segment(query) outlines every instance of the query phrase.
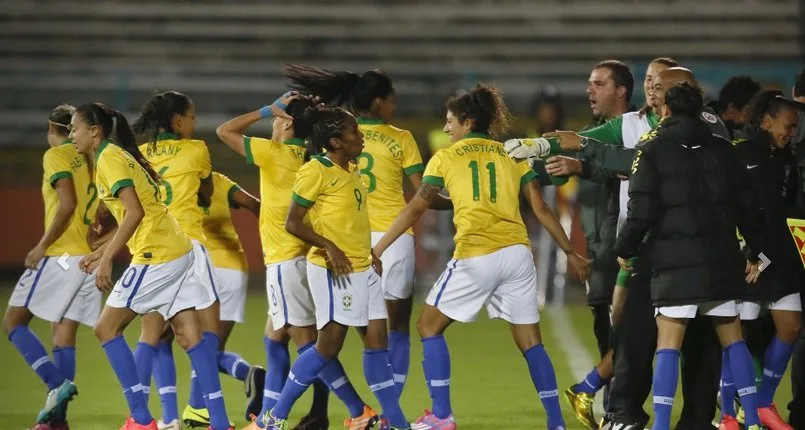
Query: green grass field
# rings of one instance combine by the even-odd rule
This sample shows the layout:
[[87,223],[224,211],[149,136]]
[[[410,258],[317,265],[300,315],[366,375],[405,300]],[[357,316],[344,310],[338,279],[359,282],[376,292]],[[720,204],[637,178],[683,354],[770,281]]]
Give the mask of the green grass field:
[[[477,323],[467,325],[457,324],[449,330],[447,336],[452,358],[452,402],[455,414],[462,429],[505,429],[512,430],[545,428],[545,414],[528,375],[526,364],[512,341],[506,324],[481,317]],[[75,430],[106,430],[118,428],[127,416],[127,409],[120,387],[102,350],[90,329],[82,327],[78,336],[77,355],[78,365],[76,382],[81,394],[69,405],[70,426]],[[0,430],[15,430],[30,427],[44,400],[46,392],[41,382],[7,340],[0,342]],[[265,298],[255,289],[247,302],[247,324],[236,327],[227,348],[237,352],[252,363],[266,365],[262,337],[265,320]],[[412,344],[411,372],[402,401],[402,407],[411,420],[416,418],[423,408],[429,407],[429,399],[420,364],[422,351],[415,334]],[[542,319],[543,336],[556,370],[560,391],[575,382],[565,340],[556,338],[550,327],[551,318],[546,311]],[[378,404],[364,383],[362,371],[362,349],[357,335],[351,334],[341,356],[345,368],[362,397],[371,405]],[[591,328],[592,320],[590,312],[584,306],[571,306],[566,308],[572,324],[571,328],[591,357],[596,357],[597,353]],[[241,383],[223,374],[222,381],[229,413],[238,428],[245,424],[243,413],[245,403]],[[175,346],[179,379],[180,412],[187,398],[190,369],[187,357]],[[340,428],[340,423],[346,415],[346,410],[335,397],[331,396],[331,428]],[[48,325],[37,320],[32,326],[46,346],[50,346]],[[778,391],[778,402],[783,408],[790,398],[790,384],[787,376]],[[308,394],[298,402],[291,418],[294,423],[307,411],[310,399]],[[582,428],[574,419],[568,407],[562,404],[569,430]],[[126,332],[131,346],[135,344],[139,328],[136,322]],[[152,395],[150,401],[152,413],[159,417],[160,410],[157,395]],[[9,288],[0,289],[0,301],[7,303]],[[682,404],[679,398],[674,411],[678,414]]]

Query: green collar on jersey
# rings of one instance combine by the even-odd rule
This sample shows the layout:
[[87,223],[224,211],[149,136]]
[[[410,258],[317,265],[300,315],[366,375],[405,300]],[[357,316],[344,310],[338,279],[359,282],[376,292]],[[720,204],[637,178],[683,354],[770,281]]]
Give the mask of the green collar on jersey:
[[652,129],[656,127],[660,121],[660,118],[658,114],[652,110],[652,111],[647,114],[646,118],[649,125]]
[[73,142],[73,140],[69,138],[67,139],[66,139],[59,144],[59,146],[67,145],[68,144],[72,144]]
[[357,117],[356,120],[359,125],[374,125],[385,124],[385,120],[378,118],[373,118]]
[[283,143],[287,145],[297,146],[304,147],[306,146],[305,143],[304,139],[298,138],[292,138],[285,140]]
[[334,163],[325,156],[323,155],[315,155],[310,158],[313,158],[317,160],[327,167],[333,167]]
[[96,159],[99,158],[104,149],[110,144],[111,144],[111,141],[109,140],[105,140],[101,142],[101,143],[98,147],[96,154]]
[[168,132],[162,132],[157,135],[156,139],[157,141],[166,140],[179,140],[179,136],[176,134]]
[[474,132],[470,132],[461,139],[465,139],[476,138],[483,139],[489,139],[489,135],[486,133]]

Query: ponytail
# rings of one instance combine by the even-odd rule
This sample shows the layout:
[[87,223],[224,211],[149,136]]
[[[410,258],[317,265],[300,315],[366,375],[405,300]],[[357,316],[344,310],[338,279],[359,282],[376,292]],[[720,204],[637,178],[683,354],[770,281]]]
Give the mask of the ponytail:
[[307,66],[289,64],[285,66],[285,75],[291,82],[291,88],[306,94],[318,96],[322,102],[337,105],[344,105],[354,112],[364,112],[370,110],[375,99],[379,98],[385,99],[394,93],[393,83],[386,73],[380,70],[371,70],[360,75],[347,71],[333,71]]
[[150,163],[140,151],[133,131],[124,115],[120,112],[112,108],[109,108],[100,103],[80,105],[76,110],[76,114],[80,115],[88,125],[100,127],[102,139],[108,140],[117,145],[130,154],[146,171],[152,180],[157,183],[161,182],[161,179]]
[[447,109],[462,122],[468,119],[474,120],[472,132],[485,133],[494,138],[501,137],[507,133],[512,116],[499,90],[493,84],[479,83],[469,92],[462,92],[450,98],[447,103]]
[[172,121],[174,115],[185,115],[192,104],[192,102],[189,97],[179,92],[173,91],[164,92],[156,94],[146,101],[142,108],[141,114],[132,126],[134,132],[146,141],[155,145],[158,138],[159,133],[163,131],[177,133],[173,130]]

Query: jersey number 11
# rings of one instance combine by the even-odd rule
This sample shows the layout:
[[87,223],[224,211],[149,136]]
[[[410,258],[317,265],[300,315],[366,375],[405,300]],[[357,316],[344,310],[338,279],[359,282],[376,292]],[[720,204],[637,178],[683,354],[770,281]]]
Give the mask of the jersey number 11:
[[[468,165],[471,170],[472,174],[473,198],[474,201],[480,201],[480,183],[478,163],[477,161],[473,160]],[[490,162],[485,165],[489,173],[489,198],[492,203],[496,203],[496,166],[494,162]]]

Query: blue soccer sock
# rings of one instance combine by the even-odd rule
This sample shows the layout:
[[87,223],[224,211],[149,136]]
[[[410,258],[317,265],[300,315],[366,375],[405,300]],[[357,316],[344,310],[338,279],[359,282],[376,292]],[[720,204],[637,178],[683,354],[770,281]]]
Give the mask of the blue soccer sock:
[[[188,403],[192,408],[199,409],[205,408],[204,391],[201,386],[200,380],[196,371],[194,369],[191,375],[191,379],[189,397]],[[220,344],[220,340],[216,334],[211,332],[203,332],[203,342],[205,343],[216,353],[218,352],[218,348]]]
[[289,373],[288,379],[272,411],[272,415],[277,418],[283,419],[287,419],[291,409],[296,400],[301,396],[315,379],[322,369],[328,364],[329,360],[324,359],[319,353],[315,347],[310,348],[297,359]]
[[[274,341],[264,336],[264,342],[268,359],[267,364],[267,370],[264,381],[264,388],[262,409],[259,418],[263,416],[267,412],[271,411],[274,407],[284,386],[290,370],[290,358],[288,344]],[[258,418],[257,423],[259,427],[263,428],[266,426]]]
[[728,415],[734,418],[736,417],[736,413],[734,405],[734,400],[737,394],[734,381],[732,375],[731,366],[728,355],[726,351],[722,351],[722,363],[720,387],[722,416]]
[[154,359],[156,355],[156,348],[149,344],[142,342],[138,342],[134,352],[134,357],[137,368],[138,377],[143,387],[143,391],[147,402],[150,394],[151,379],[153,370]]
[[[328,412],[329,395],[330,389],[327,384],[322,378],[322,374],[333,362],[338,363],[338,359],[333,359],[325,368],[312,383],[313,389],[313,399],[311,406],[310,414],[313,415],[326,417]],[[310,342],[297,348],[297,356],[301,356],[307,349],[312,348],[315,344],[315,342]]]
[[406,428],[410,426],[403,413],[399,404],[399,392],[395,384],[392,368],[389,362],[388,350],[384,349],[377,349],[375,350],[365,350],[363,358],[363,367],[364,373],[367,383],[382,407],[382,414],[388,419],[391,426],[402,428]]
[[177,384],[177,376],[171,341],[163,341],[159,343],[154,363],[154,369],[153,374],[155,383],[158,389],[164,422],[169,423],[178,418],[178,404],[176,384]]
[[547,423],[549,430],[565,426],[561,412],[561,408],[559,403],[558,386],[553,365],[543,345],[539,344],[534,346],[525,352],[524,356],[527,362],[532,381],[538,392],[541,401],[546,411],[547,417]]
[[363,413],[365,404],[356,391],[351,383],[338,359],[333,359],[321,370],[318,376],[329,388],[346,406],[352,418],[360,417]]
[[605,383],[600,376],[596,368],[593,368],[586,376],[584,380],[575,385],[573,389],[578,393],[585,393],[594,395],[602,388]]
[[388,339],[389,360],[392,368],[395,383],[399,395],[402,394],[409,370],[410,364],[410,334],[405,332],[397,331],[390,331]]
[[450,356],[446,341],[443,335],[438,335],[430,337],[422,338],[423,350],[423,369],[432,400],[432,412],[437,418],[445,419],[452,415],[452,409],[450,399],[450,383],[451,369]]
[[758,407],[762,408],[771,406],[775,392],[785,372],[789,360],[793,354],[794,346],[795,345],[783,342],[775,336],[771,343],[767,348],[764,358],[764,366],[762,380],[758,393]]
[[124,394],[130,410],[130,414],[134,421],[142,425],[149,425],[153,420],[147,406],[147,400],[138,376],[136,364],[132,353],[123,336],[118,336],[106,342],[102,346],[114,371],[123,389]]
[[209,413],[211,428],[214,430],[224,430],[229,429],[229,420],[226,410],[218,373],[214,350],[212,350],[207,342],[202,341],[187,350],[190,359],[204,394],[204,399]]
[[656,366],[654,370],[653,385],[653,408],[655,412],[653,430],[670,430],[671,420],[671,414],[673,406],[675,393],[677,388],[679,372],[679,362],[680,354],[678,350],[672,349],[659,349],[656,353]]
[[760,424],[757,412],[758,405],[757,396],[757,390],[754,379],[754,374],[752,358],[744,341],[740,340],[731,344],[723,349],[727,354],[733,379],[745,413],[745,424],[747,428]]
[[245,381],[249,371],[252,366],[239,355],[235,353],[227,351],[219,351],[217,354],[217,361],[219,370],[241,381]]
[[37,374],[40,378],[47,386],[49,390],[53,390],[64,382],[65,378],[50,359],[47,352],[41,342],[27,325],[21,325],[14,328],[9,334],[9,339],[23,357],[26,362]]
[[76,348],[73,346],[69,346],[65,347],[54,347],[52,351],[53,355],[53,362],[56,367],[64,378],[71,381],[75,381],[76,369]]

